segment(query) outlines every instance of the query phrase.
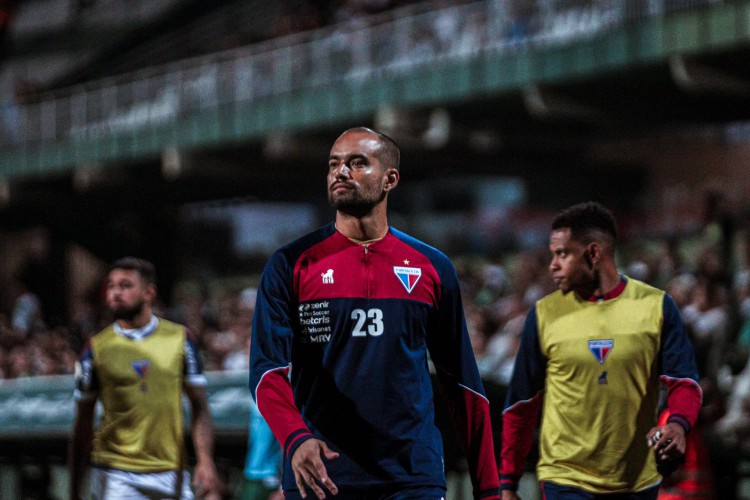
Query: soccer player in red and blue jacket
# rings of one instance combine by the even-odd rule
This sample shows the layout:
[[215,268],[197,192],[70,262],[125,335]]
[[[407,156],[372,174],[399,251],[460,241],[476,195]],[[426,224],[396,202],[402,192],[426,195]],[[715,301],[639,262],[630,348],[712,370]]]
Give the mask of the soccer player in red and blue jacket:
[[468,337],[456,273],[448,258],[439,251],[388,226],[386,210],[387,194],[399,183],[399,149],[391,139],[368,128],[349,129],[336,140],[330,152],[327,181],[329,201],[336,210],[335,221],[278,250],[269,261],[261,278],[254,316],[251,353],[250,387],[259,408],[284,450],[283,488],[287,499],[306,498],[310,491],[319,498],[357,499],[442,499],[446,489],[441,435],[436,425],[427,353],[442,384],[450,413],[469,464],[475,498],[499,499],[499,484],[493,448],[489,408]]

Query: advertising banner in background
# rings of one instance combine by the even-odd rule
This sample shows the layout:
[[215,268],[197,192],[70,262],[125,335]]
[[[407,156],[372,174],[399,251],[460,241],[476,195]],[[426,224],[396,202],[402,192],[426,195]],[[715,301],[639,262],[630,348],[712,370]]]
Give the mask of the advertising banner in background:
[[[0,381],[0,439],[21,438],[25,436],[57,438],[67,436],[71,427],[74,416],[75,403],[73,398],[74,384],[73,376],[54,376],[50,377],[33,377]],[[251,397],[248,385],[248,371],[234,371],[232,372],[207,372],[208,383],[207,392],[216,434],[245,434],[247,430]],[[186,414],[189,414],[189,406],[185,400]]]

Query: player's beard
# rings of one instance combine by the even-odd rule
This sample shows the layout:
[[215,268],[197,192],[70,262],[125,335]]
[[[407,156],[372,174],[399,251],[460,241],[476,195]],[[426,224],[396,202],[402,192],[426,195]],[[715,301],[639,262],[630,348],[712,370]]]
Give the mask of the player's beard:
[[145,301],[141,301],[131,306],[123,305],[112,306],[111,309],[112,315],[114,320],[120,320],[131,321],[141,314],[143,310],[145,305]]
[[382,189],[378,190],[372,189],[368,190],[358,189],[356,187],[343,193],[336,194],[330,191],[328,193],[328,200],[330,205],[338,211],[356,217],[361,217],[366,215],[371,212],[374,207],[384,199],[385,193]]

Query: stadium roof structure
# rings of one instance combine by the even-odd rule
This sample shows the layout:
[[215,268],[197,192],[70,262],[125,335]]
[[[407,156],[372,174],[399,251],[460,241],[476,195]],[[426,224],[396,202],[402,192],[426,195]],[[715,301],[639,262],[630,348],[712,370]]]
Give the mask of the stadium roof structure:
[[[617,138],[639,138],[746,121],[750,115],[750,1],[639,2],[555,0],[539,11],[513,12],[514,1],[463,2],[436,10],[428,3],[405,7],[365,22],[359,20],[146,67],[104,74],[100,66],[85,82],[70,75],[54,79],[56,84],[18,109],[16,140],[0,149],[0,198],[5,203],[0,218],[5,226],[41,220],[65,228],[72,221],[87,221],[88,228],[112,217],[125,201],[152,207],[195,200],[241,196],[269,200],[301,200],[316,197],[308,187],[317,184],[331,140],[345,127],[363,124],[377,126],[398,139],[408,159],[410,177],[423,178],[469,172],[527,175],[586,162],[586,149]],[[48,51],[52,38],[36,43]]]

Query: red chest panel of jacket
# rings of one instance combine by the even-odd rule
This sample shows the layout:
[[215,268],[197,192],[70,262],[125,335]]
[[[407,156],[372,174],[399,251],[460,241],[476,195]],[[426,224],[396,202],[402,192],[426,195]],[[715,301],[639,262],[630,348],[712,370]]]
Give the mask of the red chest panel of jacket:
[[310,248],[296,262],[294,274],[294,285],[300,302],[339,298],[395,299],[419,301],[434,306],[440,301],[440,281],[436,270],[426,256],[389,233],[381,240],[364,245],[352,241],[337,232],[329,238]]

